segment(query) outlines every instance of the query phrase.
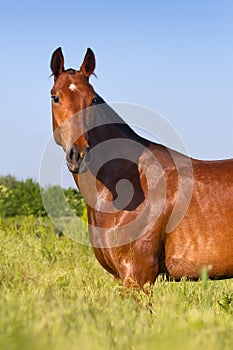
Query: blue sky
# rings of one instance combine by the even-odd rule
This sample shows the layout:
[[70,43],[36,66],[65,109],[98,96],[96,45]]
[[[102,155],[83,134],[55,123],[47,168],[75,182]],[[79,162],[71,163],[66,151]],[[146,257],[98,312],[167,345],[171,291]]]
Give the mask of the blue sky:
[[[1,121],[0,174],[12,174],[19,178],[33,177],[38,180],[40,162],[44,148],[51,135],[50,89],[52,85],[49,66],[52,53],[58,46],[62,46],[66,61],[66,67],[79,67],[88,46],[95,51],[97,64],[96,72],[98,79],[92,77],[91,82],[99,94],[108,102],[124,102],[135,103],[158,112],[170,122],[181,136],[191,156],[202,159],[233,158],[233,2],[229,0],[207,0],[121,1],[50,1],[8,0],[0,2],[0,27],[1,63],[0,67]],[[144,128],[142,119],[140,127]]]

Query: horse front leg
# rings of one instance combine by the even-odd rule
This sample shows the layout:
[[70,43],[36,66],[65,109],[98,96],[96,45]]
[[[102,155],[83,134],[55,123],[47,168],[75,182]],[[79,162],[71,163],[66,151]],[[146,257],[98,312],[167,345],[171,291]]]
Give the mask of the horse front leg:
[[135,259],[135,256],[132,260],[128,257],[123,259],[120,267],[119,276],[123,282],[124,286],[128,288],[137,289],[144,289],[145,284],[149,284],[152,285],[158,275],[159,271],[158,259],[157,259],[152,256],[150,257],[140,257],[140,259]]

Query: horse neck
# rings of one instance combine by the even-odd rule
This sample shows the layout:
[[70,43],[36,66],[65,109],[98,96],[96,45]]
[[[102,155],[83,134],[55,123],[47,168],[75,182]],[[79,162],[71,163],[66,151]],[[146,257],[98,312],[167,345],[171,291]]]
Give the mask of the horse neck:
[[91,118],[91,128],[89,124],[88,128],[90,131],[88,132],[89,138],[90,147],[94,147],[98,144],[102,142],[111,140],[116,139],[124,139],[133,140],[142,144],[147,143],[147,140],[145,140],[135,133],[125,121],[99,96],[97,94],[97,104],[90,108]]
[[150,143],[136,134],[112,108],[101,99],[98,105],[93,106],[89,121],[92,120],[92,127],[88,133],[88,142],[92,150],[93,148],[93,159],[89,169],[96,178],[100,181],[103,190],[106,186],[112,194],[113,198],[117,198],[116,185],[122,179],[128,180],[133,186],[135,193],[133,198],[128,207],[129,211],[144,200],[144,194],[140,182],[139,166],[139,160],[145,148]]

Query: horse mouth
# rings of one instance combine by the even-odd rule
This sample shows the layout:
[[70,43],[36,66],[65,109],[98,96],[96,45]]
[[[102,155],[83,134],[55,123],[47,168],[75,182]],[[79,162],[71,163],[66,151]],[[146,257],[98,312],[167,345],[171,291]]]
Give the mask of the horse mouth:
[[81,174],[87,172],[88,169],[92,159],[91,155],[91,151],[89,147],[85,150],[85,152],[80,155],[80,154],[77,147],[75,146],[74,146],[67,152],[66,157],[66,163],[68,168],[71,173]]
[[81,164],[82,160],[79,161],[81,162],[76,162],[75,164],[68,162],[66,162],[68,168],[71,173],[81,173],[85,172],[80,170],[82,169]]

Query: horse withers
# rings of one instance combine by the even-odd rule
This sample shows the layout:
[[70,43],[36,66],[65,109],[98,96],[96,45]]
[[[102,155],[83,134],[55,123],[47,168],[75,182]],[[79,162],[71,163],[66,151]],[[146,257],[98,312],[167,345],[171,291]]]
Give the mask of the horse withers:
[[165,273],[178,280],[182,277],[198,279],[203,268],[208,269],[208,277],[217,279],[233,277],[233,159],[217,161],[205,161],[197,160],[138,136],[110,106],[96,93],[89,80],[95,69],[95,55],[89,48],[79,70],[64,68],[64,58],[60,47],[52,54],[51,67],[54,78],[54,85],[51,91],[52,103],[53,128],[55,140],[65,151],[67,165],[87,205],[89,236],[97,259],[103,267],[117,278],[121,279],[126,286],[141,287],[148,282],[152,284],[160,273]]

